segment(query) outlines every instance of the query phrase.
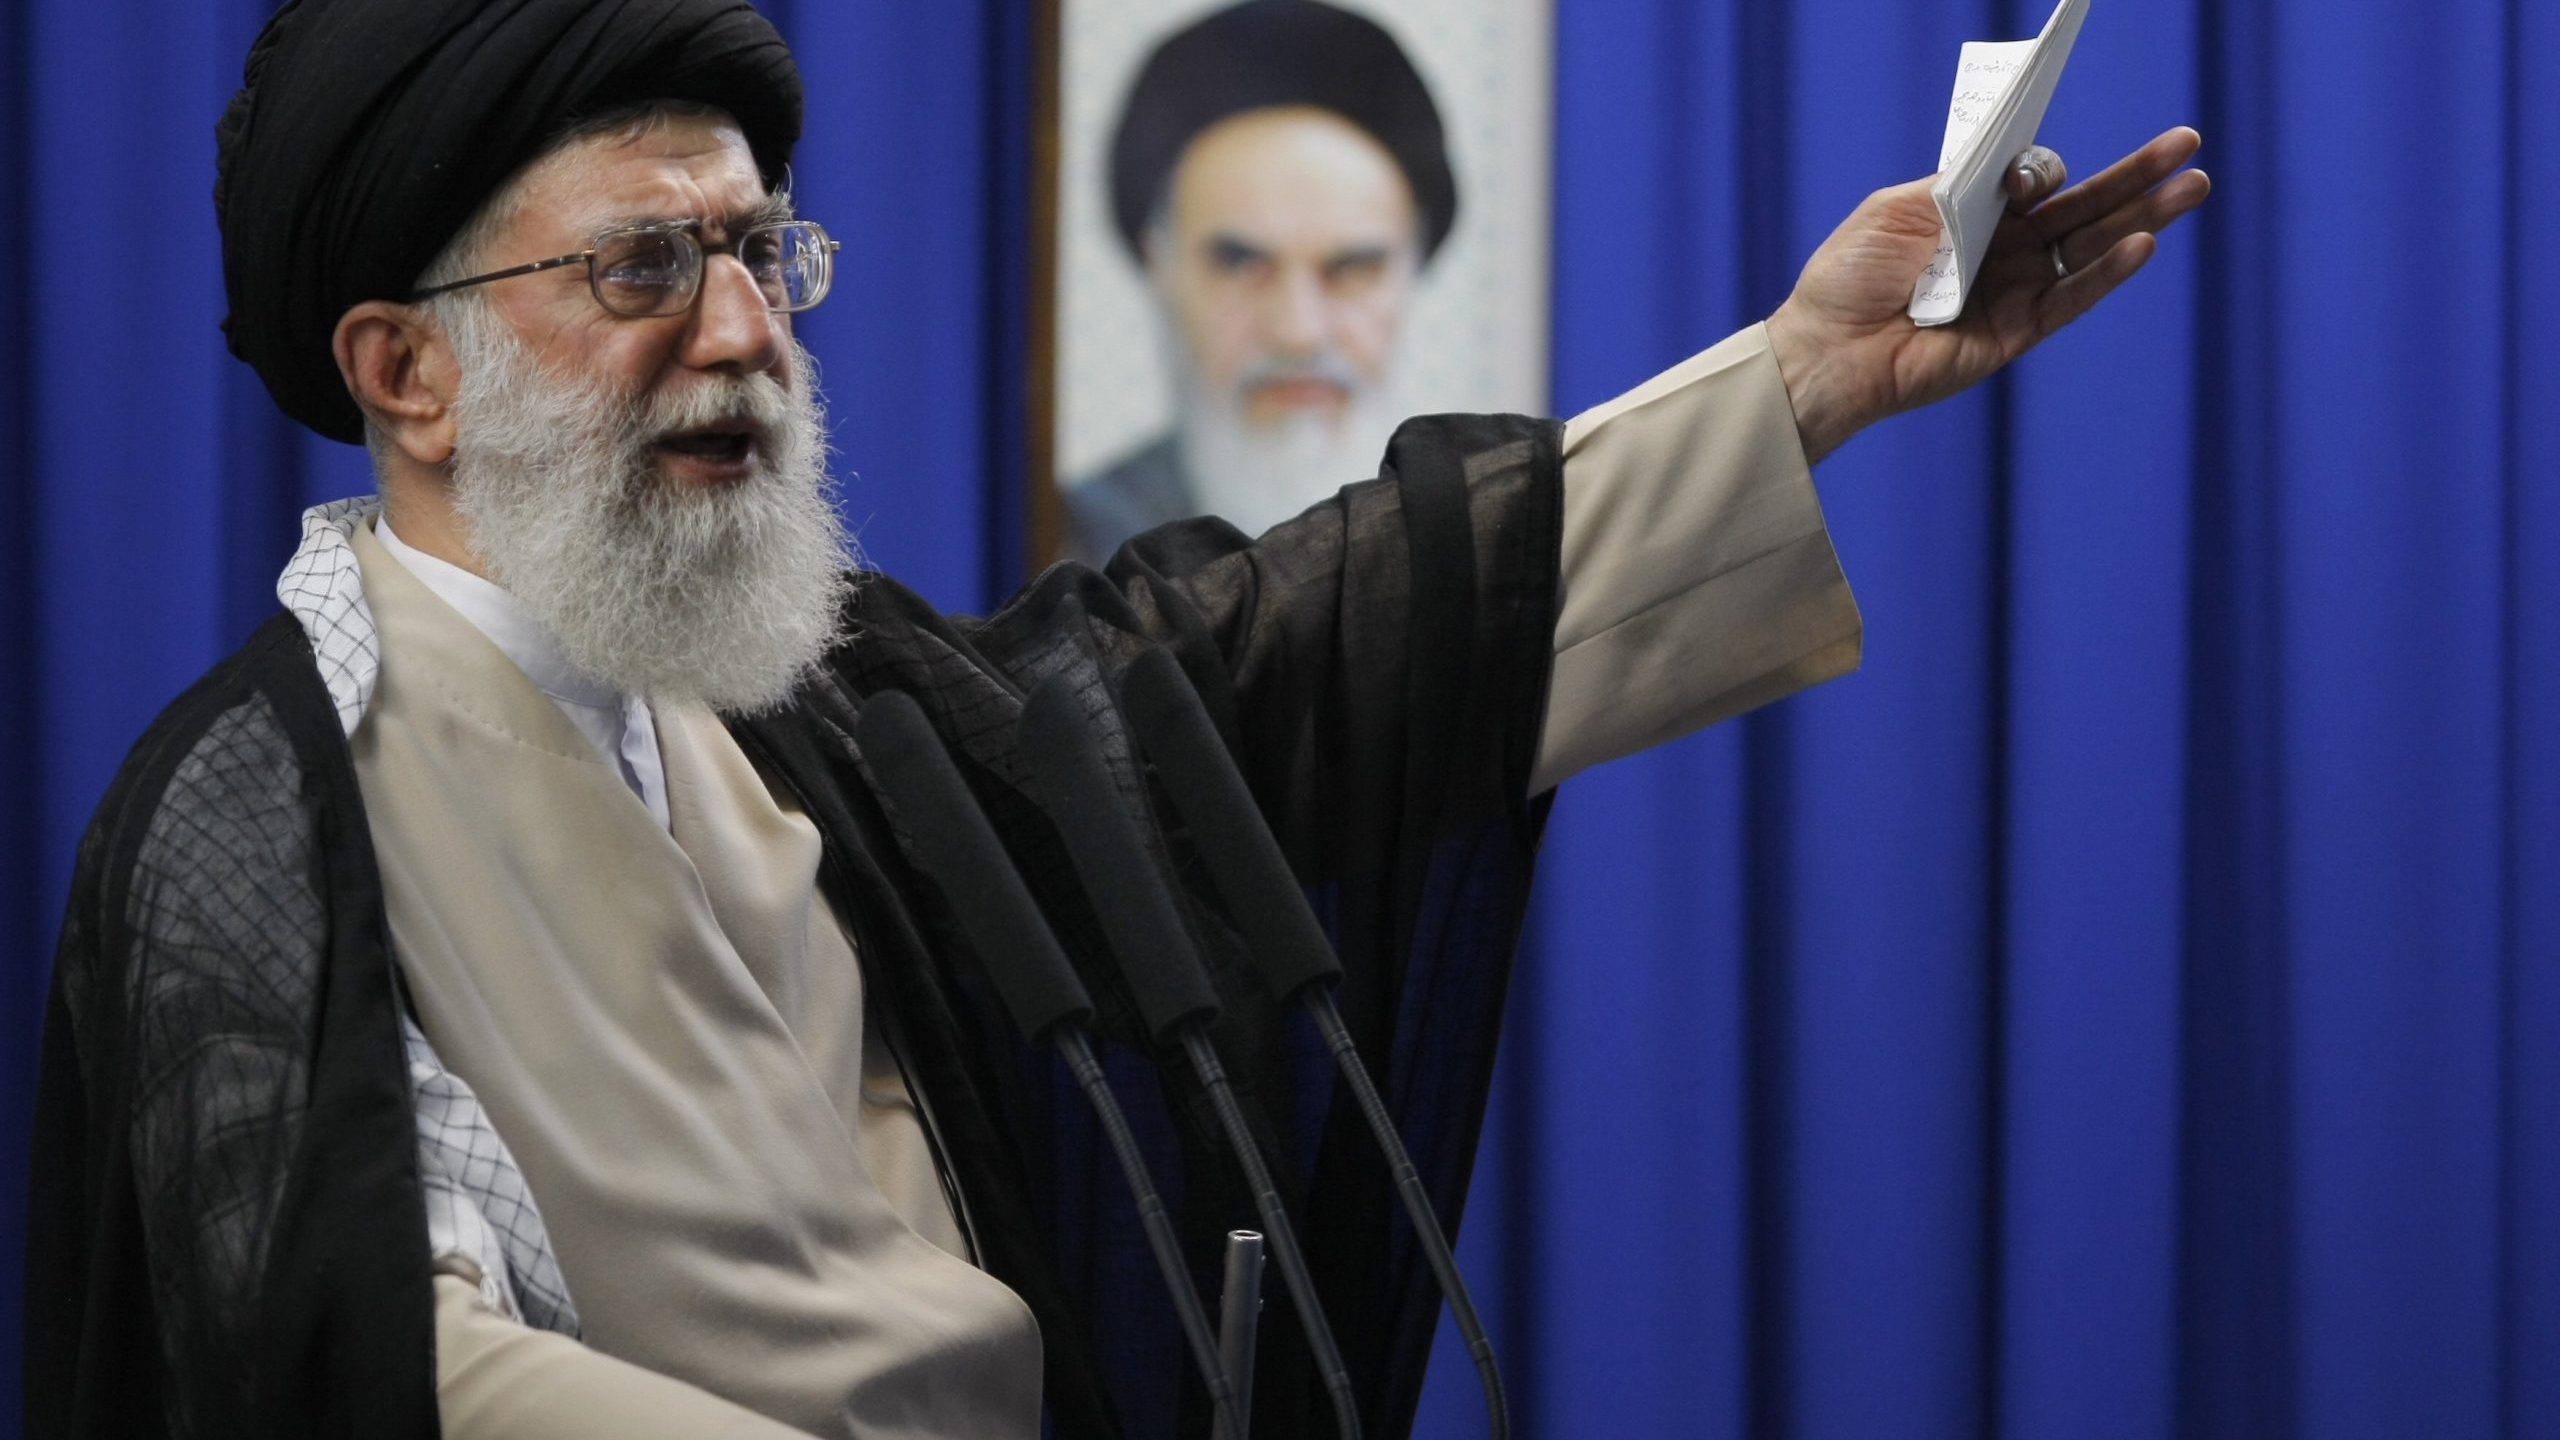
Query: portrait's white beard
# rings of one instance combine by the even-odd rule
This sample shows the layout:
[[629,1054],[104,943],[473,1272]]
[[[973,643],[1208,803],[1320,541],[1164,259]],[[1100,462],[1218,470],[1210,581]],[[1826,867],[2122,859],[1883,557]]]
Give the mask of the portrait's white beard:
[[1317,373],[1342,386],[1350,400],[1340,412],[1299,411],[1268,427],[1251,424],[1245,412],[1246,382],[1220,390],[1205,380],[1176,340],[1171,350],[1178,381],[1176,433],[1196,510],[1224,518],[1248,535],[1258,535],[1351,483],[1375,477],[1388,440],[1401,417],[1392,374],[1370,382],[1338,355],[1325,354],[1308,364],[1262,364],[1249,368],[1246,376]]
[[[769,375],[695,377],[667,394],[620,395],[599,384],[548,376],[515,338],[492,321],[457,317],[449,326],[463,374],[454,410],[453,491],[469,543],[488,574],[551,631],[567,660],[593,679],[627,693],[751,714],[778,706],[841,632],[840,606],[850,584],[850,545],[832,501],[822,413],[807,352],[794,356],[801,387],[790,391]],[[693,487],[662,474],[652,442],[669,434],[742,419],[760,429],[756,473],[733,487]]]

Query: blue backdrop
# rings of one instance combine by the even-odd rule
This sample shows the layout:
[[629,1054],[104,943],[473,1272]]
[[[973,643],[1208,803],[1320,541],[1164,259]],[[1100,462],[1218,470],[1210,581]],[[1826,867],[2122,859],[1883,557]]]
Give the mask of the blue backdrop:
[[[1858,439],[1820,472],[1836,539],[1869,620],[1865,671],[1758,716],[1576,780],[1560,800],[1464,1249],[1485,1295],[1527,1434],[1764,1436],[2560,1437],[2560,360],[2560,277],[2527,246],[2560,231],[2560,7],[2534,0],[2149,0],[2095,6],[2045,136],[2085,169],[2178,120],[2203,129],[2218,195],[2130,291],[1990,389]],[[360,453],[298,436],[222,349],[209,135],[265,5],[257,0],[15,0],[0,9],[0,190],[21,247],[0,280],[0,1106],[0,1255],[16,1254],[35,1022],[73,838],[123,749],[153,711],[264,614],[300,505],[367,486]],[[1958,42],[2032,33],[2040,6],[1933,0],[1558,0],[1555,409],[1569,414],[1768,311],[1805,253],[1860,194],[1928,163]],[[803,204],[847,242],[839,293],[809,322],[873,556],[946,605],[983,606],[1018,572],[1029,29],[1018,2],[776,1],[811,82]],[[1425,1433],[1479,1433],[1465,1365],[1435,1365]],[[0,1339],[16,1337],[15,1265],[0,1263]],[[14,1362],[0,1370],[0,1433],[16,1416]]]

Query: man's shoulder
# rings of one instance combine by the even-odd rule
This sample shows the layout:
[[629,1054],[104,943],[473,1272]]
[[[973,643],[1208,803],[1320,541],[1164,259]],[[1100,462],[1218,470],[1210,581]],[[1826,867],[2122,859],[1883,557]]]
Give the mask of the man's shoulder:
[[373,886],[369,845],[350,752],[306,638],[290,615],[280,612],[161,711],[119,766],[81,839],[57,949],[53,984],[75,1030],[123,1014],[131,1037],[105,1045],[140,1074],[190,1062],[204,1036],[216,1032],[244,1045],[295,1045],[306,1027],[335,915],[363,902]]
[[1154,509],[1178,509],[1188,505],[1190,489],[1177,435],[1169,430],[1153,436],[1100,470],[1068,487],[1069,493],[1126,505],[1142,505]]
[[74,904],[106,902],[117,917],[129,907],[119,896],[143,878],[173,898],[239,878],[240,866],[275,861],[282,851],[306,849],[313,770],[341,768],[329,758],[333,748],[344,756],[343,735],[301,629],[281,611],[167,705],[146,728],[116,771],[82,840],[76,872]]
[[253,720],[284,738],[309,728],[311,700],[326,708],[329,702],[304,633],[290,615],[280,611],[259,626],[241,646],[217,662],[155,715],[116,772],[119,788],[162,777],[220,742],[219,736]]
[[1167,431],[1089,477],[1064,488],[1063,499],[1068,522],[1069,554],[1097,566],[1128,537],[1191,514],[1195,507],[1176,436]]

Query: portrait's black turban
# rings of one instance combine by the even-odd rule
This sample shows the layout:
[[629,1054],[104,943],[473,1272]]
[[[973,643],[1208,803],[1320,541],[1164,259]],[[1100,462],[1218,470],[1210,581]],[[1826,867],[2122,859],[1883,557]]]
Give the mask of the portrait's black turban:
[[233,353],[253,366],[283,410],[325,436],[359,441],[363,422],[332,358],[332,334],[342,313],[361,300],[405,298],[420,273],[503,182],[570,124],[628,104],[663,99],[715,105],[737,119],[768,185],[780,180],[801,127],[802,95],[797,69],[780,35],[743,0],[291,0],[271,18],[250,51],[241,88],[218,126],[216,202],[229,311],[224,327]]
[[1375,138],[1397,163],[1409,183],[1422,221],[1422,250],[1426,260],[1446,238],[1457,214],[1457,195],[1439,112],[1423,79],[1394,39],[1373,20],[1316,0],[1243,0],[1172,34],[1153,51],[1132,83],[1113,138],[1110,159],[1111,200],[1117,229],[1133,255],[1143,255],[1143,235],[1172,172],[1193,138],[1220,121],[1246,111],[1277,106],[1312,106],[1336,112]]

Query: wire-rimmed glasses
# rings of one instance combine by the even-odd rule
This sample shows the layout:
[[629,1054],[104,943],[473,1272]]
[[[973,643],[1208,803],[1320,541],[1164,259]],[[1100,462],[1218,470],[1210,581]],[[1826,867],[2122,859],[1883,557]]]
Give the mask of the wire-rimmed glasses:
[[597,302],[613,314],[635,317],[667,316],[689,310],[699,293],[708,253],[732,254],[744,265],[770,309],[785,313],[804,311],[821,302],[831,287],[833,258],[839,247],[816,222],[790,219],[742,228],[726,245],[708,246],[701,240],[699,219],[621,227],[598,234],[586,250],[483,274],[413,292],[411,301],[495,281],[581,263],[587,265],[590,288]]

